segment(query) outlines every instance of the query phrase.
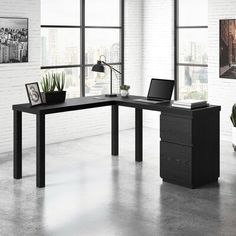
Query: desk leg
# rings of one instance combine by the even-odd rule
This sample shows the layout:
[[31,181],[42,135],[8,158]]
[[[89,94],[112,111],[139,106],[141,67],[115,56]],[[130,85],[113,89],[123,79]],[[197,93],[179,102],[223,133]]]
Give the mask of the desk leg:
[[45,187],[45,115],[37,115],[36,126],[36,186],[42,188],[40,187]]
[[13,168],[13,174],[15,179],[21,179],[22,177],[22,112],[14,110],[14,138],[13,136],[14,144],[14,151]]
[[112,112],[111,124],[112,128],[111,147],[112,155],[117,156],[119,151],[119,117],[118,119],[119,115],[118,105],[112,105],[112,109],[111,114]]
[[142,109],[138,108],[135,108],[135,161],[138,162],[142,162],[143,158],[143,126],[143,113]]

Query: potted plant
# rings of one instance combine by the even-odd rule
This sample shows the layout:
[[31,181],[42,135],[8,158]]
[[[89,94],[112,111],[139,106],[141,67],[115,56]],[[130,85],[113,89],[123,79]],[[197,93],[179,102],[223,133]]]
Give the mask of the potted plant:
[[65,73],[63,72],[61,73],[49,73],[47,74],[42,78],[41,85],[43,92],[42,96],[44,99],[45,103],[49,104],[60,103],[65,101],[66,93],[66,91],[64,91],[65,81]]
[[235,152],[236,150],[236,104],[234,104],[232,108],[232,112],[230,118],[233,125],[232,130],[232,144]]
[[127,97],[129,95],[129,91],[130,87],[129,85],[121,85],[120,88],[121,91],[120,92],[122,97]]

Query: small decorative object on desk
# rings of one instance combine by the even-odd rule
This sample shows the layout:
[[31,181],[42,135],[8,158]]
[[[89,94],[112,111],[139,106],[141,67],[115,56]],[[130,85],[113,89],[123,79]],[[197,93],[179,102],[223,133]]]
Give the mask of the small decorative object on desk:
[[61,73],[49,73],[47,74],[42,78],[41,85],[43,91],[42,96],[44,100],[45,103],[50,104],[61,103],[65,101],[66,93],[66,91],[64,91],[65,83],[65,73],[63,72]]
[[178,100],[173,102],[172,106],[175,107],[188,109],[192,109],[206,107],[210,105],[206,102],[208,101],[203,100],[187,99],[183,100]]
[[39,88],[38,82],[35,82],[26,84],[25,85],[27,92],[28,98],[31,105],[32,106],[34,106],[39,105],[43,103],[41,95]]
[[128,85],[121,85],[120,88],[121,91],[120,92],[122,97],[128,97],[129,93],[130,86]]
[[230,118],[233,125],[232,130],[232,145],[234,149],[235,152],[236,150],[236,104],[234,104],[232,108],[232,112]]

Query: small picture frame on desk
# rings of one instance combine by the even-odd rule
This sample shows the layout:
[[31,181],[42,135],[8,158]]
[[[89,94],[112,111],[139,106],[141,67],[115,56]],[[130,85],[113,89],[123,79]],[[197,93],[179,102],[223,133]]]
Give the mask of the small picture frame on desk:
[[25,85],[27,92],[28,98],[31,105],[31,106],[35,106],[43,104],[43,102],[40,91],[39,87],[38,82],[32,82],[34,83],[29,83],[25,84]]

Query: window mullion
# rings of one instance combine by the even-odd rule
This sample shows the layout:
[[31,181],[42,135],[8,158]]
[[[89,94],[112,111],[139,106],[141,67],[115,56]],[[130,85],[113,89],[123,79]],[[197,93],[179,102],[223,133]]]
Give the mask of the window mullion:
[[121,61],[121,80],[120,82],[123,86],[124,82],[124,22],[125,24],[124,19],[124,0],[120,0],[120,24],[121,28],[120,33],[120,49],[121,59],[120,57]]
[[178,67],[177,62],[178,64],[178,12],[179,4],[178,0],[175,0],[174,3],[174,75],[175,85],[174,98],[176,101],[179,97],[179,88]]
[[85,96],[85,0],[80,0],[80,22],[81,26],[80,41],[80,62],[81,66],[80,69],[80,96]]

